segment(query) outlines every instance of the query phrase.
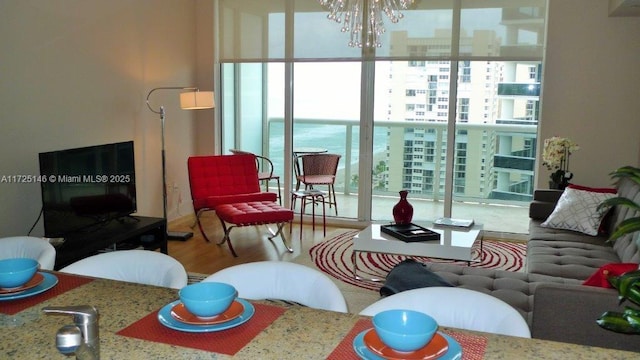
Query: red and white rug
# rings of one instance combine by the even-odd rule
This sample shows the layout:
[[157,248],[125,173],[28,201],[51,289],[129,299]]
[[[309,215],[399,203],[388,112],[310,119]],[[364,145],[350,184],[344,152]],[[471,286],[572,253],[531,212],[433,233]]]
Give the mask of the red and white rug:
[[[352,239],[360,231],[356,230],[338,230],[322,242],[313,246],[309,251],[311,259],[320,270],[343,282],[363,288],[376,291],[382,286],[381,282],[362,281],[354,279],[353,274],[352,251]],[[521,242],[503,241],[483,239],[482,261],[470,264],[471,267],[475,267],[513,271],[520,271],[524,268],[526,253],[526,243]],[[356,260],[358,265],[358,275],[367,278],[384,278],[389,271],[397,264],[409,256],[374,253],[363,253],[359,252]],[[435,259],[424,257],[409,257],[421,262],[432,262],[451,263],[468,267],[467,262],[450,260]]]

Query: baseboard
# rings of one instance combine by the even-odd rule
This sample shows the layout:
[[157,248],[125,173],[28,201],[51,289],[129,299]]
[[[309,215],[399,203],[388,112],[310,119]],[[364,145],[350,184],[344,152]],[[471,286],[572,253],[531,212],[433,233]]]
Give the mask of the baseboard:
[[195,222],[195,215],[193,214],[189,214],[191,215],[186,215],[175,218],[168,221],[168,225],[170,228],[173,227],[179,227],[186,226],[191,227]]

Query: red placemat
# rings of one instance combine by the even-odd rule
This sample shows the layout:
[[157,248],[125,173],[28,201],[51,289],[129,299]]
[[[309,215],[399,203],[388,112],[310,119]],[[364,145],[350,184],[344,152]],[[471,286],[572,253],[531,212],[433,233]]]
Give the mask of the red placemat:
[[218,332],[202,333],[191,333],[178,331],[165,327],[158,321],[157,317],[159,310],[153,312],[117,333],[119,335],[150,341],[185,347],[229,355],[234,355],[253,339],[257,335],[285,312],[286,308],[262,304],[253,304],[255,308],[255,313],[249,321],[237,327]]
[[475,335],[447,330],[442,331],[455,339],[461,346],[463,350],[462,360],[482,360],[484,356],[485,351],[487,344],[487,338],[483,336]]
[[351,330],[329,356],[327,359],[330,360],[351,360],[358,357],[355,352],[353,348],[353,341],[356,336],[361,332],[372,327],[371,319],[359,319],[356,323]]
[[[462,360],[482,360],[486,348],[487,342],[486,337],[447,330],[442,331],[459,342],[463,350]],[[345,360],[354,359],[355,352],[353,348],[353,340],[359,333],[373,327],[370,319],[359,319],[351,330],[329,356],[328,359],[333,360]]]
[[42,293],[30,297],[19,299],[4,301],[0,301],[0,313],[9,315],[13,315],[21,311],[36,305],[44,301],[62,294],[75,288],[93,281],[94,279],[65,273],[55,272],[56,273],[51,273],[58,278],[58,283],[52,288]]

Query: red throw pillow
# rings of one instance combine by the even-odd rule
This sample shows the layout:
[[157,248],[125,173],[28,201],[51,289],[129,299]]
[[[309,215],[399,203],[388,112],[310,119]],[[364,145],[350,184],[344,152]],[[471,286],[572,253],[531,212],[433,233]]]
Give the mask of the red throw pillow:
[[639,269],[639,264],[631,263],[612,263],[601,266],[596,272],[583,282],[583,285],[600,287],[607,288],[613,288],[607,279],[608,276],[619,276],[627,272],[637,270]]

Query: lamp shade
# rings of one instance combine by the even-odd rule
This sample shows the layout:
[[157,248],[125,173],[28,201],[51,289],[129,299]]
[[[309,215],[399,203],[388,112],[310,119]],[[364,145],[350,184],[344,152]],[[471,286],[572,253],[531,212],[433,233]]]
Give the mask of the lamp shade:
[[214,100],[214,93],[211,91],[193,91],[191,92],[185,92],[180,94],[180,100],[181,108],[186,110],[209,109],[215,107]]

